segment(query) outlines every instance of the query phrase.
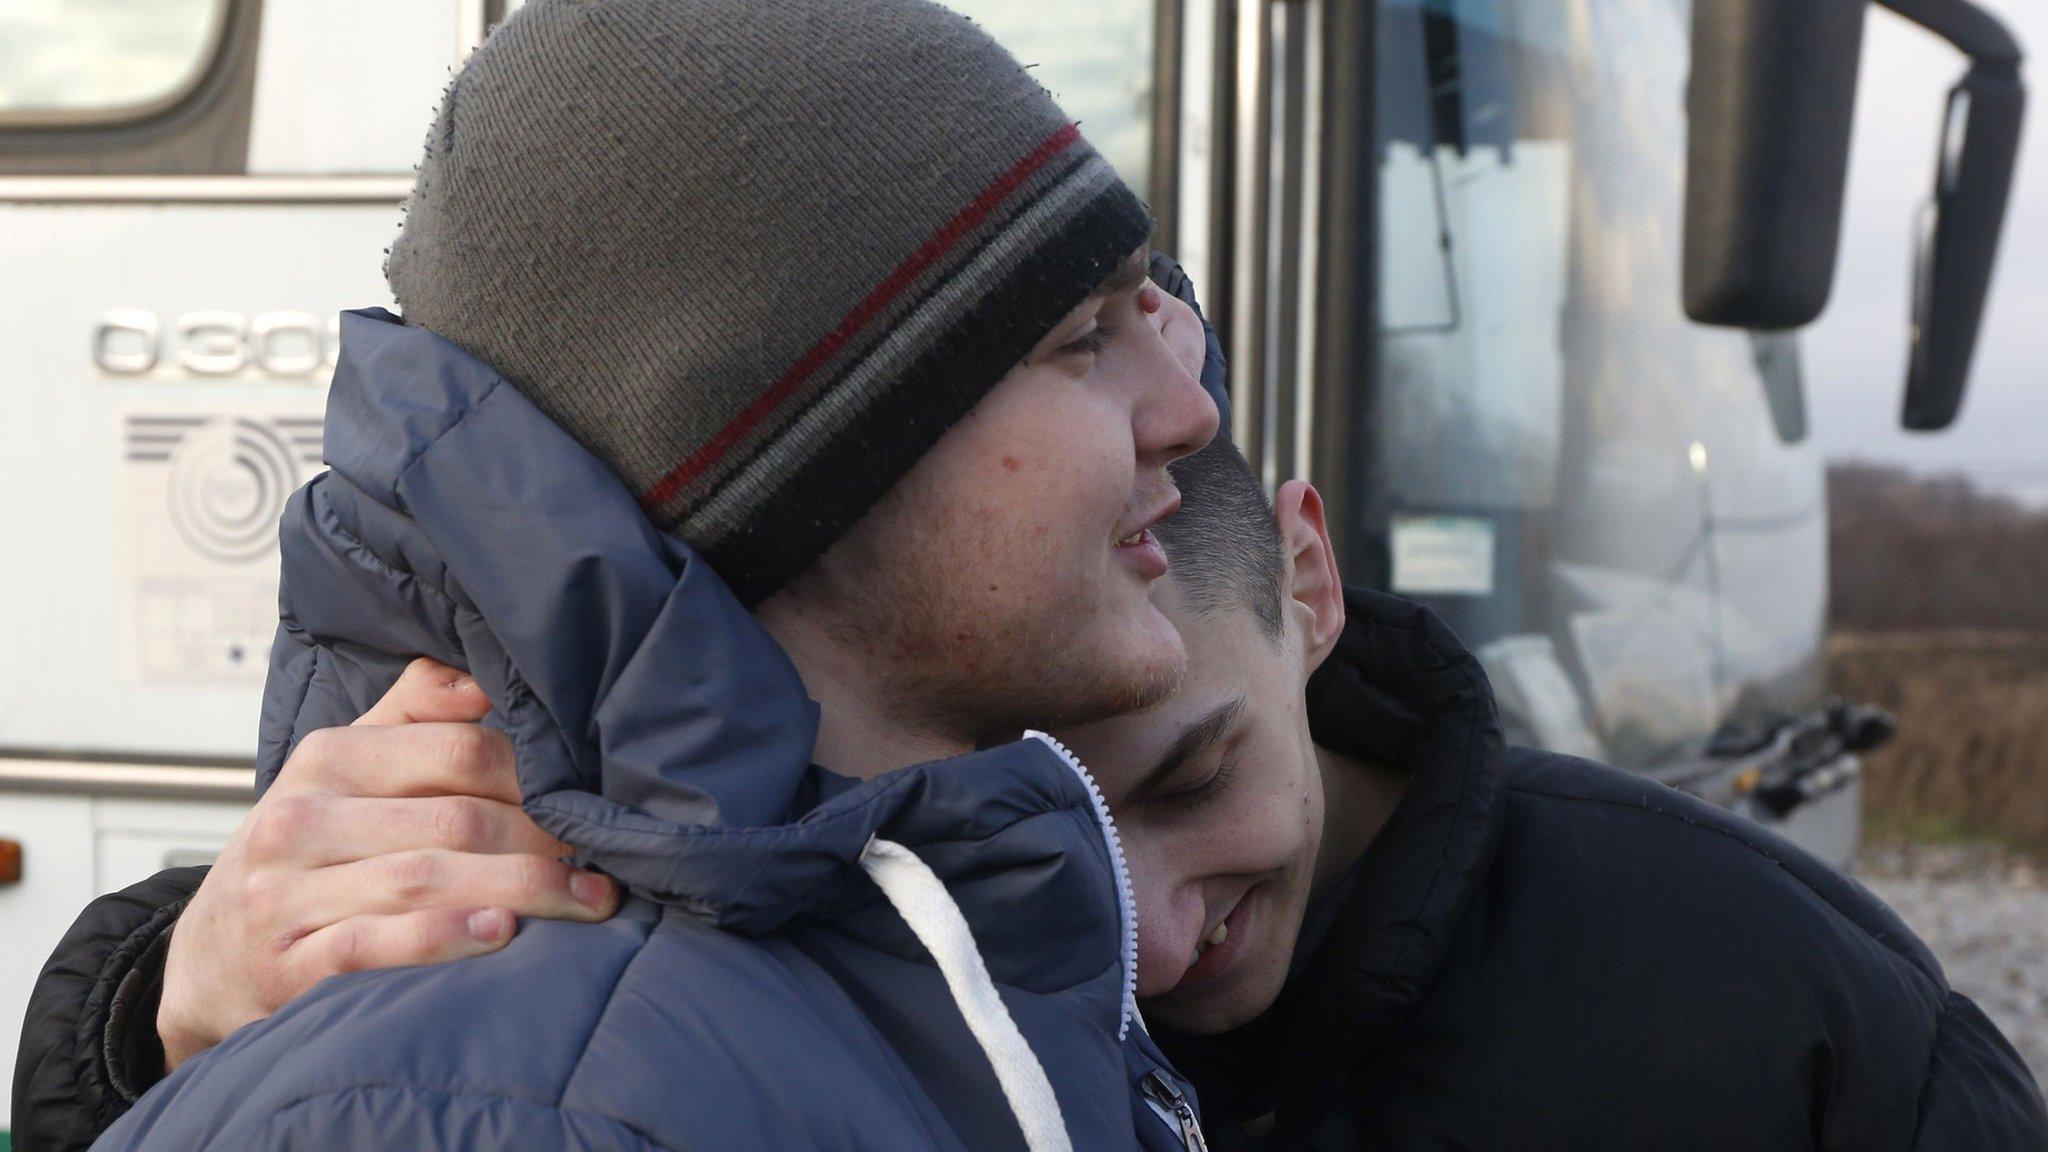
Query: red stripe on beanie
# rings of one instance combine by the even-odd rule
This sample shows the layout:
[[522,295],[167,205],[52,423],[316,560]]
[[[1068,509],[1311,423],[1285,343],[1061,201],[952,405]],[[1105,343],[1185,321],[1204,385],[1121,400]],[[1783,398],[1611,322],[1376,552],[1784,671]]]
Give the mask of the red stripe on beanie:
[[652,512],[706,472],[773,413],[922,275],[1008,199],[1022,184],[1081,138],[1079,125],[1069,123],[994,182],[907,259],[845,317],[837,327],[794,364],[788,372],[701,447],[640,496],[640,505]]

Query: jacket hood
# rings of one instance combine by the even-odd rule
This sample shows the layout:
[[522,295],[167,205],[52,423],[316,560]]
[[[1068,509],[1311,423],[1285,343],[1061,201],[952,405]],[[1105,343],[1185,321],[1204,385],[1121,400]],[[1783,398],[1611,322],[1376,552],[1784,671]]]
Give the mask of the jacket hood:
[[1323,1022],[1326,1033],[1372,1044],[1384,1037],[1427,989],[1485,876],[1498,846],[1509,759],[1493,693],[1479,661],[1432,611],[1400,598],[1356,588],[1346,591],[1347,624],[1335,651],[1308,686],[1308,709],[1314,739],[1327,749],[1407,771],[1410,779],[1399,804],[1360,860],[1343,895],[1347,928],[1314,956],[1296,982],[1309,1000],[1319,985],[1343,985],[1350,1018]]
[[[292,497],[282,522],[282,625],[265,702],[260,781],[266,786],[305,731],[360,715],[411,657],[424,654],[471,671],[496,706],[486,722],[514,739],[525,806],[539,825],[639,894],[689,909],[724,927],[757,934],[846,898],[859,879],[858,857],[877,834],[913,846],[1059,809],[1093,812],[1086,774],[1050,742],[1026,741],[857,783],[811,766],[819,713],[785,654],[688,544],[655,528],[620,481],[490,367],[447,340],[376,308],[346,314],[326,425],[327,472]],[[1068,865],[1082,889],[1099,890],[1113,846],[1098,844]],[[1013,862],[954,855],[963,880]],[[1113,898],[1102,924],[1077,915],[1074,931],[1115,931]],[[1013,849],[1043,862],[1045,845]]]

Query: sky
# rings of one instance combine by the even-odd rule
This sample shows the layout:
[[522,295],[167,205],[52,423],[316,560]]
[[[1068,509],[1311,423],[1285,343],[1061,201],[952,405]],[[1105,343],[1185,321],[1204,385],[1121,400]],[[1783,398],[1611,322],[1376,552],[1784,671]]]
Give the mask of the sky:
[[1933,435],[1904,432],[1898,422],[1906,364],[1906,336],[1914,221],[1928,194],[1946,92],[1964,70],[1963,57],[1949,46],[1887,11],[1873,7],[1867,29],[1839,268],[1830,305],[1806,333],[1803,347],[1815,441],[1829,460],[1860,459],[1902,464],[1923,472],[1965,472],[1988,486],[2048,507],[2048,86],[2048,6],[2037,0],[1977,0],[2007,23],[2031,53],[2026,75],[2032,89],[2019,172],[2006,218],[2004,237],[1964,408],[1951,430]]

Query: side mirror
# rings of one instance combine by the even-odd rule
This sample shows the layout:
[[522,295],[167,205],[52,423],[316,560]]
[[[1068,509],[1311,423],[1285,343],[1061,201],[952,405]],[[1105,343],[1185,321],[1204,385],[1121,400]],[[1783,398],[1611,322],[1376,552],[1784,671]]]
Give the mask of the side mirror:
[[1683,295],[1687,315],[1702,323],[1760,329],[1788,329],[1813,321],[1828,300],[1835,268],[1866,0],[1694,0],[1691,75],[1688,91],[1688,162],[1685,204]]
[[1950,93],[1931,200],[1925,209],[1916,260],[1912,310],[1911,349],[1902,423],[1910,430],[1937,431],[1951,425],[1962,403],[2015,170],[2025,106],[2025,87],[2018,74],[2019,48],[1997,23],[1966,4],[1959,7],[1981,17],[1965,30],[1976,33],[1975,42],[1967,42],[1950,28],[1922,20],[1918,9],[1935,8],[1949,16],[1957,10],[1950,5],[1922,2],[1901,13],[1927,24],[1973,54],[1972,67]]

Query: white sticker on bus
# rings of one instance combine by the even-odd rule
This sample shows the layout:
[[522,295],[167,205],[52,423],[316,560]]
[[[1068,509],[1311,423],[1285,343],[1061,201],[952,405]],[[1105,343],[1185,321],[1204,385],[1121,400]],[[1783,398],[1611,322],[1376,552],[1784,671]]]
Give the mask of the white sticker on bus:
[[1404,594],[1486,596],[1494,592],[1495,538],[1493,525],[1487,520],[1462,517],[1395,517],[1391,525],[1392,591]]
[[114,590],[119,673],[125,684],[262,685],[277,621],[278,522],[288,496],[321,468],[323,394],[317,393],[253,401],[181,400],[131,404],[116,411]]

